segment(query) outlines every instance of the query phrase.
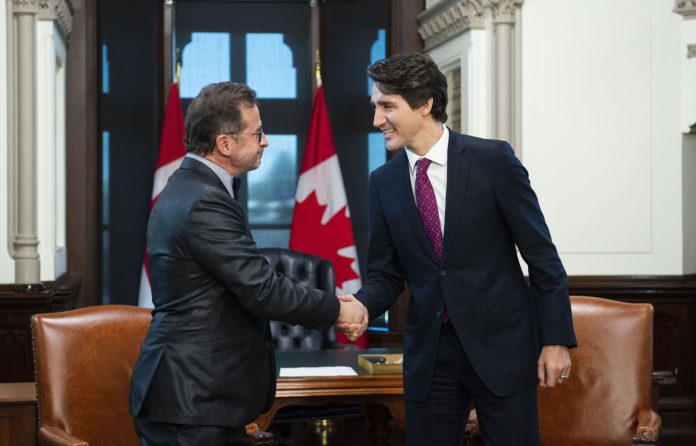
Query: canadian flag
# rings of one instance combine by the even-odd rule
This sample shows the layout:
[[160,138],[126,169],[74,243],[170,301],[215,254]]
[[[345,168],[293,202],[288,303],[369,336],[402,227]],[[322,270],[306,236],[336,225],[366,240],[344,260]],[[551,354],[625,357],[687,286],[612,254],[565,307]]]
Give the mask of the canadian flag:
[[[150,207],[151,210],[159,195],[165,186],[169,177],[180,165],[186,153],[185,142],[185,132],[183,115],[180,98],[178,85],[175,81],[170,88],[166,106],[153,185]],[[144,257],[141,275],[138,306],[152,308],[153,306],[147,259],[147,251]]]
[[[332,261],[335,273],[337,295],[354,293],[360,288],[361,282],[352,225],[342,177],[328,116],[323,88],[321,85],[316,93],[305,152],[297,187],[289,244],[290,249],[314,255]],[[367,332],[353,343],[363,348],[368,348]],[[342,333],[337,333],[337,342],[344,343],[351,343]]]

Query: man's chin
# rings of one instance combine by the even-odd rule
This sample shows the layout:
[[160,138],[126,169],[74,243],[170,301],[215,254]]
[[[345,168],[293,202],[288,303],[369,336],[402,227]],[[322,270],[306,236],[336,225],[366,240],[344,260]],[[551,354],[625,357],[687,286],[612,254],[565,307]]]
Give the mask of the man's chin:
[[396,142],[387,142],[386,147],[387,150],[391,152],[397,151],[401,149],[404,146]]

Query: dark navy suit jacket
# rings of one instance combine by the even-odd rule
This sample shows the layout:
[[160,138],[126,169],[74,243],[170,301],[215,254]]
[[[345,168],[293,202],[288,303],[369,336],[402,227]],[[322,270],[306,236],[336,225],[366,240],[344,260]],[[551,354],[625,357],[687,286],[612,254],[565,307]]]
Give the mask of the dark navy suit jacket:
[[[526,171],[507,142],[476,138],[450,131],[448,154],[443,259],[437,260],[419,220],[409,176],[408,156],[402,152],[371,174],[369,186],[369,228],[368,274],[363,287],[355,296],[367,306],[371,317],[380,315],[391,306],[407,282],[411,293],[404,342],[404,390],[406,399],[421,401],[428,395],[433,375],[443,312],[445,304],[467,356],[484,384],[496,395],[505,396],[534,386],[537,381],[536,364],[542,344],[576,346],[567,287],[567,277],[554,245]],[[526,282],[516,254],[516,246],[529,266],[530,287]]]
[[322,291],[302,287],[272,270],[267,260],[258,250],[252,238],[244,210],[230,195],[214,172],[199,161],[185,157],[180,168],[171,177],[152,210],[147,235],[149,265],[154,304],[153,319],[132,376],[129,413],[152,422],[195,425],[242,426],[252,421],[272,404],[275,394],[275,364],[268,319],[299,323],[315,328],[326,328],[335,321],[339,312],[339,303],[335,296]]

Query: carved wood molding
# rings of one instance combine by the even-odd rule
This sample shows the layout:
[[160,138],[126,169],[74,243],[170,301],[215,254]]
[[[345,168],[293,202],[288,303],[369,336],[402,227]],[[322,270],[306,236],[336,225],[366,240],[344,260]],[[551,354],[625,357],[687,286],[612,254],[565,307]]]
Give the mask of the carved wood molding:
[[627,299],[654,300],[662,300],[674,298],[683,299],[696,299],[696,275],[672,276],[659,276],[643,275],[641,276],[570,276],[568,282],[571,295],[594,295],[600,297]]
[[39,10],[38,12],[40,20],[46,20],[55,21],[57,26],[64,37],[67,39],[72,29],[73,23],[73,7],[70,0],[39,0]]
[[418,20],[420,24],[418,31],[425,44],[425,49],[427,50],[443,43],[452,38],[465,32],[470,29],[480,29],[484,28],[484,20],[485,0],[444,0],[418,15]]
[[0,285],[0,308],[4,308],[4,310],[20,310],[27,307],[31,307],[48,303],[64,303],[69,301],[76,295],[80,288],[80,280],[73,276],[66,274],[55,281],[43,283],[44,287],[36,287],[26,290],[18,290],[13,284],[6,284]]
[[39,0],[12,0],[12,14],[37,14],[39,10]]
[[487,0],[487,1],[491,8],[493,15],[493,19],[495,23],[515,23],[515,11],[522,6],[524,0]]
[[674,12],[681,15],[686,19],[691,18],[696,18],[696,0],[675,0],[675,5],[673,11]]
[[66,39],[72,30],[73,22],[73,7],[70,0],[12,0],[12,14],[37,14],[39,20],[47,20],[54,21],[63,35]]

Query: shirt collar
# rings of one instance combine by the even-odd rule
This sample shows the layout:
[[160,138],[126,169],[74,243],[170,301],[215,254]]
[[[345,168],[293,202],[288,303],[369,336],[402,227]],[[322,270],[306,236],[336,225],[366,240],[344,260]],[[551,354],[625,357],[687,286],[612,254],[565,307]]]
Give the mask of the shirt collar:
[[410,171],[413,175],[415,171],[415,163],[422,158],[426,158],[439,165],[446,166],[448,157],[449,131],[447,127],[443,125],[443,132],[441,136],[435,144],[424,156],[420,156],[407,149],[405,150],[408,159]]
[[221,167],[208,159],[191,152],[190,152],[185,156],[193,159],[198,161],[204,164],[212,170],[219,178],[223,185],[232,197],[235,198],[232,189],[232,181],[234,177],[231,174]]

